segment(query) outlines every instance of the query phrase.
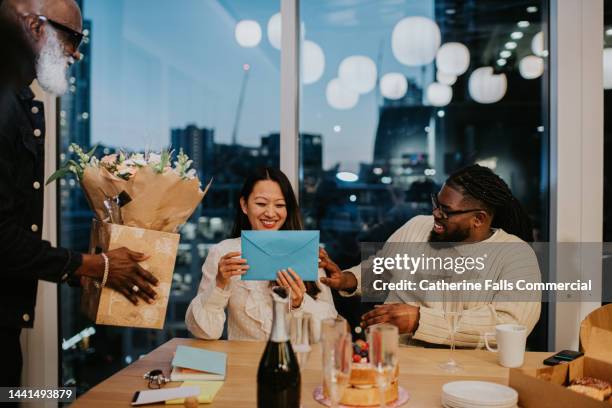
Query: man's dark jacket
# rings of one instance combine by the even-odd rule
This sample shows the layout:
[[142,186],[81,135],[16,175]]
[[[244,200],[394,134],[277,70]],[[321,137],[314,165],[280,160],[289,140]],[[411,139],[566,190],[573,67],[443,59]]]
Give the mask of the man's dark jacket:
[[44,184],[44,155],[45,133],[44,108],[42,103],[34,100],[34,96],[28,86],[16,92],[6,89],[0,91],[0,327],[33,327],[38,279],[54,282],[72,281],[74,272],[82,264],[82,256],[78,253],[65,249],[52,247],[49,242],[42,240]]

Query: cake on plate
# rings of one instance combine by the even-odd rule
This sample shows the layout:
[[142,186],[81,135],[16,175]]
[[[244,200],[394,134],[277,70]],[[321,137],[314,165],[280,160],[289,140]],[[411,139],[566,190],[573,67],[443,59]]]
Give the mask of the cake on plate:
[[[357,340],[353,345],[353,362],[348,385],[343,394],[340,401],[342,405],[359,407],[376,406],[380,406],[380,391],[377,384],[377,372],[368,362],[368,344],[362,340]],[[391,377],[391,384],[385,392],[385,402],[390,403],[397,400],[399,391],[398,386],[399,366],[397,366]],[[328,390],[324,387],[323,391],[325,396],[329,396]]]

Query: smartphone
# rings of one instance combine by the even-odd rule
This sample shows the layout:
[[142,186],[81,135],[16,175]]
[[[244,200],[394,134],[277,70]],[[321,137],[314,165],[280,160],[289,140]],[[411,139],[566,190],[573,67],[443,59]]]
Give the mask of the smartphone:
[[549,366],[554,366],[564,362],[561,360],[556,359],[554,356],[552,356],[548,358],[547,357],[544,361],[543,359],[543,364]]
[[544,360],[543,363],[550,366],[556,365],[562,363],[566,363],[574,360],[584,355],[582,352],[568,350],[564,350]]
[[170,400],[191,397],[200,395],[201,390],[199,386],[192,386],[188,387],[184,387],[168,388],[136,391],[133,397],[131,405],[136,406],[154,403],[158,403]]

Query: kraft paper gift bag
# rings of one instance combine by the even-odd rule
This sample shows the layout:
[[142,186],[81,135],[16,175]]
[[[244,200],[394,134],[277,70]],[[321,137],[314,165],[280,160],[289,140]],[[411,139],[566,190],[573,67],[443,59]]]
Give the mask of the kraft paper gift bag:
[[139,305],[134,305],[120,293],[108,287],[100,289],[98,283],[94,280],[86,277],[83,283],[82,309],[85,314],[97,324],[130,327],[162,329],[164,325],[180,235],[171,233],[102,222],[94,219],[91,232],[90,252],[92,253],[126,247],[133,251],[145,253],[150,258],[139,264],[145,269],[152,273],[159,281],[159,285],[154,288],[158,296],[152,305],[139,298]]
[[76,144],[71,144],[70,151],[75,158],[69,160],[48,179],[47,184],[73,173],[78,179],[88,203],[96,218],[92,227],[90,245],[91,252],[108,251],[122,247],[151,256],[140,265],[155,275],[161,281],[156,290],[158,297],[151,306],[143,300],[135,307],[122,295],[107,287],[101,289],[94,279],[82,279],[83,291],[81,306],[86,315],[99,324],[163,329],[179,240],[178,230],[189,218],[203,199],[212,183],[212,179],[203,192],[196,170],[190,168],[193,162],[181,149],[175,157],[173,151],[138,153],[115,152],[99,158],[95,156],[95,146],[89,153]]

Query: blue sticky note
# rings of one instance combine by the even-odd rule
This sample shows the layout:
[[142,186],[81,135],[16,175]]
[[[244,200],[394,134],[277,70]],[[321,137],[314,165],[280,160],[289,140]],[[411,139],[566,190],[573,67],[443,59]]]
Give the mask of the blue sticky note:
[[276,280],[278,270],[291,268],[305,281],[318,281],[319,231],[242,231],[241,239],[242,255],[250,267],[242,277],[243,280],[267,280],[272,281]]
[[175,355],[172,362],[172,366],[205,372],[225,376],[227,355],[225,353],[179,345],[176,349]]

